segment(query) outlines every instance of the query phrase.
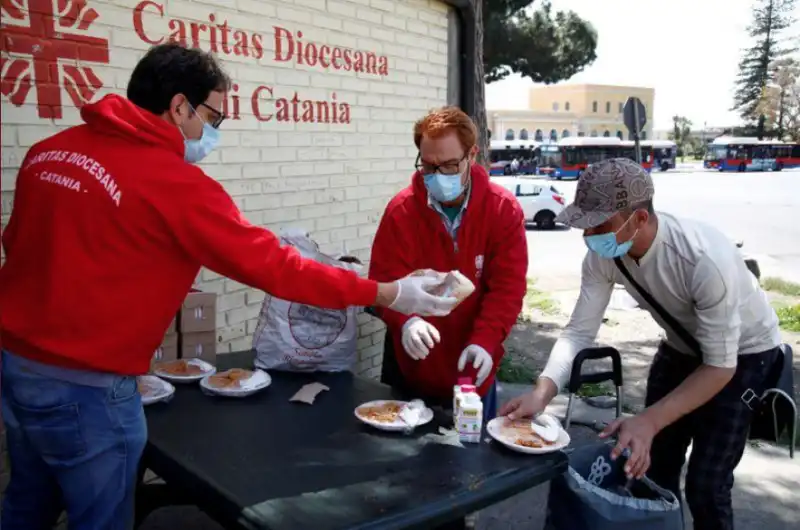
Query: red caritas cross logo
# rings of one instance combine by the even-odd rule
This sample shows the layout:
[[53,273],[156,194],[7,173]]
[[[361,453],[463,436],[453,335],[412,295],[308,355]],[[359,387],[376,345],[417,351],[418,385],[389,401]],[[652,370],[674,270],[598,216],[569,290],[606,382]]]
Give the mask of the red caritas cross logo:
[[62,86],[77,108],[91,100],[103,84],[87,63],[109,64],[109,40],[80,34],[88,29],[99,16],[96,10],[87,7],[87,0],[0,0],[0,91],[14,106],[22,106],[27,100],[31,89],[35,87],[36,101],[39,118],[62,119]]

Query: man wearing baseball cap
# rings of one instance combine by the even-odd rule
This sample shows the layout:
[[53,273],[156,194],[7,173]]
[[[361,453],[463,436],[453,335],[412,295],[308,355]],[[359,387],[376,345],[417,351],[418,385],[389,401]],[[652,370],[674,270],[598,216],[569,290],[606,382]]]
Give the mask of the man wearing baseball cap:
[[627,447],[632,454],[624,466],[629,477],[641,478],[644,474],[680,497],[680,477],[688,445],[693,444],[686,479],[686,497],[697,529],[733,529],[731,494],[734,470],[743,454],[752,414],[746,395],[762,395],[768,372],[779,354],[780,336],[775,312],[732,241],[713,226],[653,210],[654,187],[650,175],[637,164],[627,159],[610,159],[591,165],[579,180],[574,203],[564,210],[558,220],[582,231],[589,251],[583,261],[580,295],[567,326],[553,348],[547,364],[532,392],[506,403],[499,413],[514,418],[539,414],[567,382],[575,354],[593,344],[615,284],[620,284],[665,330],[667,339],[660,344],[649,372],[645,410],[635,416],[616,420],[605,429],[601,437],[619,436],[613,455],[617,456]]

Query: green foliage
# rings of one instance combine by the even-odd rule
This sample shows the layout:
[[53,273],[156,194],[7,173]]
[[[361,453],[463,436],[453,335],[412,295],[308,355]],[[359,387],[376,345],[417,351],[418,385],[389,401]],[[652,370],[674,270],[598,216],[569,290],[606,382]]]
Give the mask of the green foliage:
[[530,319],[530,311],[534,309],[546,315],[555,315],[559,313],[559,307],[557,302],[548,296],[548,294],[540,290],[535,286],[536,280],[529,278],[527,281],[527,289],[526,294],[523,300],[523,309],[518,320],[525,321]]
[[581,386],[576,394],[581,397],[588,398],[614,395],[612,387],[606,382],[602,383],[588,383]]
[[781,278],[771,277],[766,277],[761,280],[762,288],[765,290],[779,293],[787,296],[800,297],[800,284],[785,280]]
[[677,145],[678,154],[683,158],[687,152],[694,153],[697,147],[695,144],[695,140],[692,136],[691,131],[693,123],[686,117],[675,115],[673,118],[673,130],[669,135],[671,138]]
[[748,32],[752,40],[752,46],[744,50],[739,65],[739,70],[734,98],[734,110],[738,110],[742,118],[751,126],[755,126],[758,136],[764,136],[765,117],[760,111],[760,105],[771,77],[771,69],[774,63],[792,51],[781,45],[780,35],[782,31],[790,27],[794,21],[791,14],[796,0],[755,0],[752,15],[753,16]]
[[521,360],[513,358],[508,354],[502,358],[496,377],[499,381],[508,383],[521,384],[532,384],[535,380],[537,376],[537,372],[528,366],[524,364]]
[[592,25],[579,17],[572,11],[553,13],[549,1],[545,1],[534,12],[529,9],[534,0],[482,0],[484,24],[484,65],[485,81],[489,83],[503,79],[512,73],[517,73],[536,82],[553,83],[568,79],[584,69],[596,59],[597,34]]
[[795,332],[800,332],[800,304],[797,305],[777,308],[776,310],[779,320],[780,327],[788,331]]

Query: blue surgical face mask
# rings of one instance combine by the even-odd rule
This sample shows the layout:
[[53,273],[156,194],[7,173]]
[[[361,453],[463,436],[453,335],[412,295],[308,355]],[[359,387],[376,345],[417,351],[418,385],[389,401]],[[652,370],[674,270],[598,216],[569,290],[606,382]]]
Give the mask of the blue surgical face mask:
[[601,257],[607,259],[612,259],[620,257],[628,253],[633,244],[633,240],[638,233],[638,228],[631,239],[623,243],[617,243],[616,237],[618,233],[630,220],[632,216],[615,232],[610,232],[602,234],[597,234],[588,236],[584,236],[584,240],[587,247],[592,251],[596,253]]
[[194,108],[190,106],[192,110],[203,123],[201,138],[197,139],[188,139],[182,129],[179,128],[185,139],[185,160],[190,163],[195,163],[199,162],[209,154],[218,144],[220,135],[219,131],[204,121],[196,112]]
[[424,175],[423,179],[426,187],[431,196],[436,200],[440,202],[449,202],[458,198],[464,192],[464,186],[462,182],[462,174],[448,175],[437,173],[433,173]]

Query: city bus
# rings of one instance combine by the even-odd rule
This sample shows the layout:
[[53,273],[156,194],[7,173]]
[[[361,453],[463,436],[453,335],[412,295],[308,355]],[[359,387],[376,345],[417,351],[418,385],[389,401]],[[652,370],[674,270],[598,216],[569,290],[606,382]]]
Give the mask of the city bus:
[[[525,140],[495,140],[490,142],[490,175],[534,174],[536,166],[536,159],[538,156],[538,149],[540,142]],[[514,159],[517,159],[519,166],[515,173],[512,168],[512,163]]]
[[[560,140],[557,145],[549,146],[540,146],[541,163],[539,164],[538,173],[557,179],[568,178],[578,178],[589,164],[611,158],[628,158],[635,161],[635,145],[633,141],[624,141],[614,137],[567,137]],[[651,172],[653,165],[653,148],[641,144],[642,166],[646,171]]]
[[715,169],[719,171],[735,171],[739,172],[754,171],[780,171],[785,168],[793,168],[800,167],[800,148],[799,144],[788,143],[772,140],[762,140],[752,137],[740,137],[722,136],[713,140],[709,147],[704,159],[704,167],[708,169]]
[[667,140],[646,140],[641,142],[642,147],[647,147],[653,149],[653,167],[658,168],[663,172],[676,167],[677,143]]

